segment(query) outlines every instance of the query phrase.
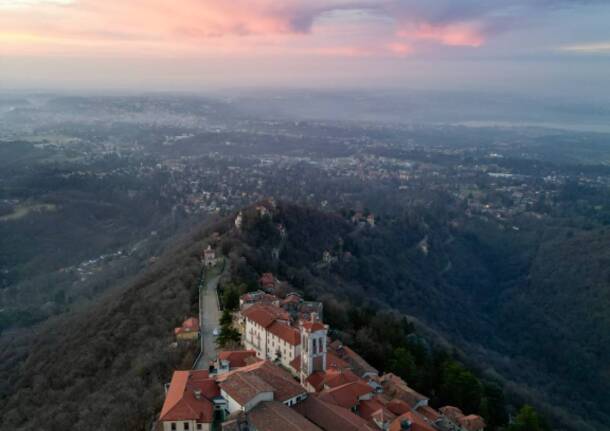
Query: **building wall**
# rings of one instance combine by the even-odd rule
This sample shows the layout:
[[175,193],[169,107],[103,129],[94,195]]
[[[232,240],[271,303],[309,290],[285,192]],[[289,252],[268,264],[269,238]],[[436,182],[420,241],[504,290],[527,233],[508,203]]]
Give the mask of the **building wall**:
[[297,395],[297,396],[285,401],[284,402],[285,405],[291,407],[289,406],[293,406],[300,402],[304,401],[307,397],[308,396],[307,393],[304,392],[304,393]]
[[[281,364],[286,367],[289,367],[290,362],[299,355],[301,350],[299,345],[294,346],[284,340],[269,332],[264,328],[251,320],[246,319],[243,339],[243,343],[246,349],[251,349],[256,351],[258,359],[267,359],[273,361],[276,359],[276,354],[278,347],[281,352]],[[256,334],[260,334],[260,343],[256,344],[258,339]]]
[[[198,431],[197,425],[196,421],[169,421],[165,422],[162,422],[163,426],[163,431],[173,431],[172,424],[173,422],[176,426],[175,431]],[[211,431],[211,424],[207,423],[201,423],[201,431]],[[187,429],[183,426],[185,422],[189,424]]]
[[193,331],[191,332],[182,332],[176,335],[177,340],[184,341],[193,341],[198,339],[199,333],[198,331]]
[[261,392],[255,397],[243,406],[238,402],[232,398],[223,390],[221,390],[221,396],[227,400],[227,408],[230,414],[240,411],[248,412],[249,411],[261,402],[266,401],[273,401],[274,397],[272,392]]
[[260,393],[246,404],[244,407],[244,412],[248,412],[255,407],[260,403],[266,401],[273,401],[274,397],[273,392],[264,392]]

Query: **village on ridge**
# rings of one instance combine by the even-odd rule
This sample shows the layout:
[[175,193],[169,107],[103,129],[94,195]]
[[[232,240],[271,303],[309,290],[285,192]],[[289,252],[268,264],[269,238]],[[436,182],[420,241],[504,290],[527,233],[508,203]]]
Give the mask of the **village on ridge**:
[[[161,431],[312,431],[316,430],[335,431],[484,431],[485,423],[481,416],[465,413],[456,407],[448,406],[435,409],[428,405],[428,398],[409,387],[405,381],[396,375],[375,369],[351,348],[329,337],[329,325],[324,323],[322,302],[304,300],[298,292],[278,288],[281,283],[272,273],[265,273],[259,278],[260,290],[242,295],[239,301],[239,311],[234,313],[232,327],[241,334],[241,349],[202,352],[220,335],[218,327],[205,327],[209,322],[204,310],[210,310],[210,303],[200,312],[200,318],[190,317],[174,332],[177,342],[201,342],[202,351],[192,370],[176,371],[166,389],[166,398],[154,429]],[[209,245],[202,254],[202,263],[207,270],[219,264],[220,259]],[[220,304],[214,287],[214,292],[202,299],[214,302],[211,309],[215,315]],[[239,214],[235,224],[239,230],[241,220]]]

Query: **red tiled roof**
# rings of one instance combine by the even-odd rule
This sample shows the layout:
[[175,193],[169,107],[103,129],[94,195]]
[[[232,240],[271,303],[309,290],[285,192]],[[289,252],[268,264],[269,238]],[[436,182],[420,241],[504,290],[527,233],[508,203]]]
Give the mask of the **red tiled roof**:
[[418,414],[419,413],[425,417],[432,422],[434,422],[438,420],[441,416],[441,415],[438,411],[433,408],[429,406],[422,406],[417,409]]
[[375,418],[392,421],[396,416],[388,410],[379,400],[375,399],[369,400],[363,400],[359,403],[358,410],[361,417],[369,421],[371,421]]
[[390,425],[389,431],[401,431],[401,425],[403,421],[409,421],[411,424],[410,431],[435,431],[435,429],[424,421],[418,414],[412,412],[408,412],[396,418]]
[[468,431],[478,431],[485,428],[486,424],[483,418],[477,415],[473,415],[473,414],[466,416],[463,413],[459,408],[452,406],[444,406],[439,409],[440,414],[444,415],[446,417],[455,424],[460,426]]
[[263,431],[320,431],[320,428],[292,409],[280,402],[274,401],[261,403],[250,412],[248,418],[251,425],[258,430]]
[[295,409],[300,412],[308,419],[324,430],[329,431],[341,430],[342,431],[371,431],[375,429],[364,420],[347,409],[338,406],[334,404],[325,402],[316,395],[311,395],[303,402],[298,404]]
[[235,373],[219,384],[221,390],[225,392],[241,406],[245,405],[259,394],[266,392],[272,393],[274,389],[273,387],[256,375],[248,373]]
[[458,419],[459,425],[468,431],[477,431],[485,429],[486,424],[484,420],[481,416],[471,414],[471,415],[464,416]]
[[322,389],[325,378],[325,372],[323,371],[316,371],[307,377],[306,381],[313,387],[315,391],[319,391]]
[[232,368],[244,367],[248,364],[246,360],[252,357],[256,357],[256,352],[253,350],[243,350],[241,351],[223,351],[218,354],[218,359],[225,360],[229,362],[229,367]]
[[393,413],[397,415],[401,415],[411,410],[412,407],[409,404],[402,400],[397,399],[393,399],[388,403],[386,407]]
[[309,332],[314,332],[326,329],[324,325],[320,322],[316,322],[306,321],[302,323],[303,328]]
[[291,375],[282,369],[268,361],[261,361],[256,363],[242,367],[221,375],[217,376],[217,380],[220,384],[235,374],[246,373],[255,375],[268,384],[273,388],[274,395],[274,399],[283,402],[302,394],[306,394],[306,390],[297,383]]
[[333,351],[339,357],[347,362],[351,366],[353,371],[360,376],[362,376],[367,373],[379,374],[377,370],[369,364],[359,355],[347,346],[343,345],[342,343],[335,339],[329,346],[331,351]]
[[419,403],[428,399],[428,398],[409,387],[403,379],[391,373],[387,373],[382,376],[380,380],[385,392],[389,395],[407,402],[410,406],[415,406]]
[[300,344],[300,333],[297,329],[292,327],[287,324],[281,322],[275,321],[267,328],[268,331],[291,345],[295,346]]
[[349,383],[354,382],[360,380],[359,377],[349,370],[342,370],[331,368],[329,369],[327,368],[325,379],[323,383],[326,386],[333,388]]
[[339,357],[331,351],[327,351],[327,369],[330,368],[346,369],[350,367],[348,363]]
[[446,417],[457,424],[458,419],[464,416],[462,411],[458,408],[453,406],[446,406],[439,408],[439,412]]
[[195,332],[199,330],[199,322],[197,318],[192,317],[185,320],[180,327],[175,328],[174,332],[177,334],[184,332]]
[[160,416],[160,421],[193,420],[203,423],[212,423],[214,415],[214,407],[210,399],[219,395],[218,387],[212,378],[211,380],[207,371],[176,371],[173,375]]
[[285,311],[277,307],[266,304],[257,303],[241,313],[245,318],[254,322],[265,328],[271,325],[276,319],[289,321],[290,317]]
[[373,389],[366,383],[362,381],[356,381],[331,389],[321,393],[320,398],[321,400],[335,404],[345,408],[350,409],[358,405],[360,397],[373,392]]

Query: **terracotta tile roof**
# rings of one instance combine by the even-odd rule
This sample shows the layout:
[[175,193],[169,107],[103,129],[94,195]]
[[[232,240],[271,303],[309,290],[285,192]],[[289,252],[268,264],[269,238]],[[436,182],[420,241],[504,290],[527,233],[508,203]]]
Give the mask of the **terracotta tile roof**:
[[378,370],[377,370],[369,364],[359,355],[347,346],[343,345],[340,341],[336,340],[329,345],[329,351],[333,353],[338,357],[347,362],[355,373],[360,376],[367,374],[379,374]]
[[307,377],[306,381],[313,387],[315,391],[319,391],[323,388],[323,384],[326,376],[325,377],[325,372],[321,371],[316,371]]
[[296,328],[292,327],[285,323],[274,321],[267,329],[268,331],[291,345],[295,346],[300,344],[300,332]]
[[368,384],[362,381],[356,381],[322,392],[320,395],[320,399],[326,402],[329,402],[345,408],[350,409],[358,405],[360,398],[368,394],[372,394],[373,390]]
[[468,431],[477,431],[485,429],[486,424],[484,420],[481,416],[471,414],[458,419],[460,426]]
[[462,411],[458,408],[453,406],[445,406],[440,408],[439,407],[439,412],[455,423],[457,424],[459,418],[463,417],[464,415]]
[[433,408],[429,406],[422,406],[416,409],[416,411],[426,418],[432,422],[436,422],[437,420],[441,418],[441,414],[436,410]]
[[193,420],[203,423],[212,423],[214,415],[214,408],[211,399],[219,395],[218,387],[212,378],[211,380],[207,371],[176,371],[173,375],[160,416],[160,421]]
[[249,422],[257,431],[319,431],[320,428],[292,409],[280,402],[273,401],[271,402],[265,402],[261,403],[250,412],[248,418]]
[[174,332],[175,334],[179,334],[185,332],[195,332],[199,331],[199,322],[197,318],[192,317],[185,320],[180,327],[175,328]]
[[246,293],[240,297],[240,300],[245,303],[263,303],[272,304],[280,299],[276,295],[269,294],[259,289],[258,291]]
[[338,430],[345,431],[369,431],[376,430],[365,420],[356,415],[347,409],[338,406],[334,404],[325,402],[315,395],[311,395],[303,402],[299,404],[294,408],[316,425],[326,431],[334,431]]
[[299,355],[297,355],[289,364],[292,369],[298,373],[301,369],[301,356]]
[[359,415],[366,420],[371,421],[376,418],[382,421],[392,421],[397,417],[385,407],[379,400],[375,399],[370,400],[362,400],[359,405],[358,410]]
[[409,431],[436,431],[433,427],[425,422],[419,415],[413,412],[408,412],[396,418],[390,425],[389,431],[402,431],[402,423],[408,420],[411,424]]
[[305,321],[306,322],[302,322],[302,325],[305,330],[309,332],[314,332],[322,330],[324,330],[327,328],[321,322],[317,322]]
[[229,372],[216,377],[222,388],[222,382],[228,379],[235,374],[251,374],[256,376],[272,387],[274,395],[274,399],[278,401],[286,401],[299,395],[306,393],[306,390],[297,383],[289,373],[268,361],[261,361]]
[[331,351],[327,351],[327,370],[328,368],[332,368],[345,369],[350,368],[350,366],[347,362],[340,358],[335,354]]
[[428,398],[409,387],[403,379],[391,373],[388,373],[383,375],[380,379],[381,384],[385,392],[386,393],[391,396],[402,400],[415,407],[420,402],[428,400]]
[[401,415],[411,410],[412,408],[409,404],[402,400],[396,399],[392,399],[386,406],[390,411],[397,415]]
[[274,388],[256,375],[245,373],[237,373],[219,384],[221,390],[242,406],[246,405],[250,401],[258,395],[265,392],[272,393]]
[[348,369],[344,370],[329,368],[331,369],[327,369],[323,383],[326,386],[333,388],[349,383],[358,381],[360,378]]
[[277,320],[282,320],[289,321],[290,317],[288,313],[281,309],[272,305],[257,303],[246,310],[242,311],[242,315],[246,318],[256,323],[265,328],[269,327],[274,322]]
[[256,357],[256,352],[253,350],[243,350],[241,351],[223,351],[218,354],[218,359],[228,361],[230,369],[235,368],[243,367],[248,365],[247,360],[249,358]]
[[452,406],[444,406],[439,409],[440,414],[441,414],[447,418],[455,424],[460,426],[468,431],[477,431],[485,428],[486,424],[483,418],[477,415],[473,415],[473,414],[466,416],[463,413],[459,408]]

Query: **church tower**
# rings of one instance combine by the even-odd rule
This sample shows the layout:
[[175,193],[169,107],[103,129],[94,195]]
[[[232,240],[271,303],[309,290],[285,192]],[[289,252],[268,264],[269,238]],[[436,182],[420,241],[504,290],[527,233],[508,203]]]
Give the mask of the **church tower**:
[[325,372],[327,363],[327,327],[318,320],[316,313],[312,313],[310,320],[301,323],[301,377],[300,375],[301,384],[304,384],[308,377],[315,372]]

